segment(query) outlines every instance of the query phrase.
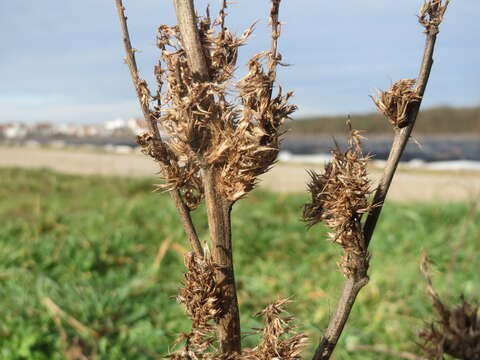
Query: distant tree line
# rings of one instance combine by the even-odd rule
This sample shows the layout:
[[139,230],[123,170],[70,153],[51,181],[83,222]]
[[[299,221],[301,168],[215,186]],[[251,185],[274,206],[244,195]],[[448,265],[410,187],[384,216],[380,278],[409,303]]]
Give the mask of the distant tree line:
[[[415,125],[415,130],[417,134],[421,133],[430,134],[480,134],[480,106],[459,108],[446,106],[440,106],[420,111],[419,118]],[[287,127],[290,131],[289,136],[311,135],[339,133],[344,133],[345,129],[345,121],[348,115],[342,116],[325,116],[301,118],[288,122]],[[378,134],[389,133],[390,125],[385,121],[379,121],[384,116],[376,112],[367,114],[352,114],[351,117],[352,124],[358,129],[364,130],[371,134],[373,133]]]

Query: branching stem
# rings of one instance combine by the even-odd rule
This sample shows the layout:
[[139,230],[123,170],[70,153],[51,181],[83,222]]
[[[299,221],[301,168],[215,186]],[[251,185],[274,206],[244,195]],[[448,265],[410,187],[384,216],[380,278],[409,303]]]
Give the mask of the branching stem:
[[[123,40],[126,56],[125,60],[129,68],[133,84],[136,90],[138,99],[145,119],[154,138],[155,144],[161,148],[165,146],[161,137],[155,117],[153,116],[149,106],[149,92],[144,81],[140,79],[135,58],[135,51],[132,47],[127,24],[127,19],[125,15],[122,0],[115,0],[123,35]],[[185,204],[179,191],[176,189],[169,192],[178,212],[183,226],[192,248],[196,255],[203,257],[203,250],[194,225],[191,218],[189,209]]]
[[[212,248],[212,255],[215,263],[219,266],[218,281],[222,286],[225,305],[225,312],[219,321],[217,328],[222,354],[241,353],[240,322],[234,275],[231,235],[231,228],[230,215],[232,203],[226,200],[221,194],[217,186],[218,182],[216,176],[218,172],[211,166],[205,165],[202,170],[202,175],[205,191],[205,197]],[[193,0],[174,0],[178,25],[182,36],[182,45],[187,55],[189,66],[199,81],[209,81],[210,77],[209,71],[198,32]]]
[[416,90],[420,100],[411,104],[407,114],[407,120],[408,126],[401,129],[395,128],[395,135],[391,149],[384,171],[383,175],[376,190],[373,201],[374,204],[379,204],[370,213],[367,218],[364,227],[364,237],[367,248],[370,242],[383,206],[386,197],[401,157],[407,144],[414,127],[421,104],[426,88],[433,63],[433,55],[437,32],[432,34],[427,34],[423,58],[418,79],[416,85]]
[[[384,172],[374,195],[373,204],[378,204],[371,211],[367,218],[363,229],[365,249],[367,249],[370,242],[391,183],[401,157],[414,127],[421,103],[428,81],[433,61],[433,56],[434,48],[438,31],[427,32],[423,58],[416,86],[417,93],[421,100],[412,103],[407,111],[407,126],[401,129],[395,127],[395,135],[387,163],[385,167]],[[357,296],[362,287],[369,281],[366,273],[365,275],[355,278],[351,277],[347,278],[334,314],[330,321],[327,329],[316,350],[313,360],[329,360],[339,339]]]

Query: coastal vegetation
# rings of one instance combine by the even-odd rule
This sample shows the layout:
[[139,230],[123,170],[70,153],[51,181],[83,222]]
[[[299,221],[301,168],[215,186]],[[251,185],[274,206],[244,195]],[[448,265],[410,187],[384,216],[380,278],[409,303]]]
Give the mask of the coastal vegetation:
[[[65,345],[71,352],[79,345],[96,352],[97,359],[120,360],[152,360],[164,355],[179,332],[189,331],[189,321],[184,316],[184,309],[174,299],[183,276],[183,256],[188,247],[173,205],[165,195],[152,192],[153,178],[133,178],[65,175],[46,170],[26,170],[3,168],[0,172],[0,197],[11,199],[0,203],[0,354],[1,360],[64,360]],[[371,267],[381,271],[372,271],[370,282],[360,297],[335,355],[337,359],[391,359],[391,356],[360,351],[350,352],[358,345],[375,345],[397,351],[415,351],[416,331],[432,318],[430,301],[425,295],[425,285],[418,268],[420,250],[428,248],[430,256],[437,264],[434,282],[437,291],[454,304],[462,291],[468,299],[479,293],[480,275],[475,266],[480,260],[479,228],[480,212],[470,203],[419,203],[403,204],[388,202],[371,245]],[[327,230],[321,226],[306,232],[299,218],[299,210],[307,199],[306,195],[282,195],[256,190],[234,209],[232,230],[238,239],[236,252],[238,293],[244,329],[261,327],[261,321],[252,315],[272,301],[272,295],[291,298],[288,312],[295,313],[300,329],[315,339],[319,327],[326,326],[343,281],[342,273],[331,271],[331,262],[342,252],[321,239]],[[203,205],[193,214],[201,240],[209,237],[204,209]],[[246,347],[255,344],[258,337],[254,335],[244,338]]]

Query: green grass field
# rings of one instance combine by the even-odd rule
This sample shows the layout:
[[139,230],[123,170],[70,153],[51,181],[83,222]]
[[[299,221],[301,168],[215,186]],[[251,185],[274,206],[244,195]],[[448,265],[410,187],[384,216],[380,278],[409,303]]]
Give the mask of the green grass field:
[[[0,169],[0,356],[1,360],[26,359],[62,359],[60,331],[94,345],[100,359],[155,359],[166,353],[177,333],[188,331],[189,325],[174,298],[183,272],[181,249],[187,247],[174,210],[167,196],[152,192],[152,179],[138,179],[68,176],[45,170]],[[421,249],[426,249],[438,265],[435,280],[438,291],[454,302],[462,291],[472,300],[480,294],[480,273],[478,267],[480,256],[480,214],[469,214],[469,204],[387,204],[372,245],[371,280],[360,296],[335,356],[336,359],[388,359],[371,353],[347,353],[346,344],[382,344],[394,350],[414,351],[415,332],[430,315],[430,308],[418,267]],[[296,316],[298,325],[310,334],[312,345],[304,358],[309,356],[332,311],[342,283],[342,276],[336,269],[339,249],[324,240],[324,229],[318,227],[307,230],[299,219],[305,197],[280,195],[257,191],[238,204],[233,213],[236,269],[244,332],[261,325],[253,314],[278,297],[293,297],[289,311]],[[62,324],[56,323],[42,301],[47,297],[64,312]],[[194,216],[203,240],[208,231],[201,208]],[[159,267],[157,256],[162,243],[168,240],[172,242]],[[73,318],[97,333],[95,339],[72,322]],[[256,338],[245,336],[244,346],[252,345]]]

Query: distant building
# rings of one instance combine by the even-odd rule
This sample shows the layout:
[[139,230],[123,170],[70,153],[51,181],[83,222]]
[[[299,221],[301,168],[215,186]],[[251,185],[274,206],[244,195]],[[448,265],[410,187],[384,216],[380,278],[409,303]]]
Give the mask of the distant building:
[[116,138],[126,140],[130,139],[133,141],[135,136],[148,130],[147,122],[141,118],[132,118],[125,120],[121,117],[98,124],[74,124],[64,123],[54,124],[47,122],[40,122],[30,125],[26,125],[22,123],[4,123],[0,124],[0,137],[6,139],[19,139],[26,140],[30,139],[39,140],[49,139],[80,138]]
[[143,119],[139,118],[132,118],[128,120],[127,125],[130,130],[136,135],[143,133],[148,130],[147,122]]
[[63,123],[59,125],[58,125],[55,131],[56,133],[60,135],[71,136],[76,136],[76,135],[78,131],[77,126],[71,124],[67,124]]
[[0,123],[0,137],[3,137],[4,136],[4,132],[7,127],[7,124],[4,124]]
[[14,123],[10,124],[6,124],[3,130],[3,134],[5,138],[10,139],[22,139],[26,137],[28,133],[28,128],[25,124],[19,123]]
[[101,136],[106,134],[106,130],[102,124],[89,124],[85,125],[77,125],[75,128],[74,136],[81,137],[92,137]]
[[30,129],[30,133],[31,132],[36,135],[49,136],[54,134],[55,130],[54,126],[50,123],[46,122],[35,123]]
[[108,131],[112,133],[120,130],[124,130],[128,129],[127,123],[124,119],[120,118],[116,118],[118,119],[110,120],[106,121],[104,124],[104,128]]

